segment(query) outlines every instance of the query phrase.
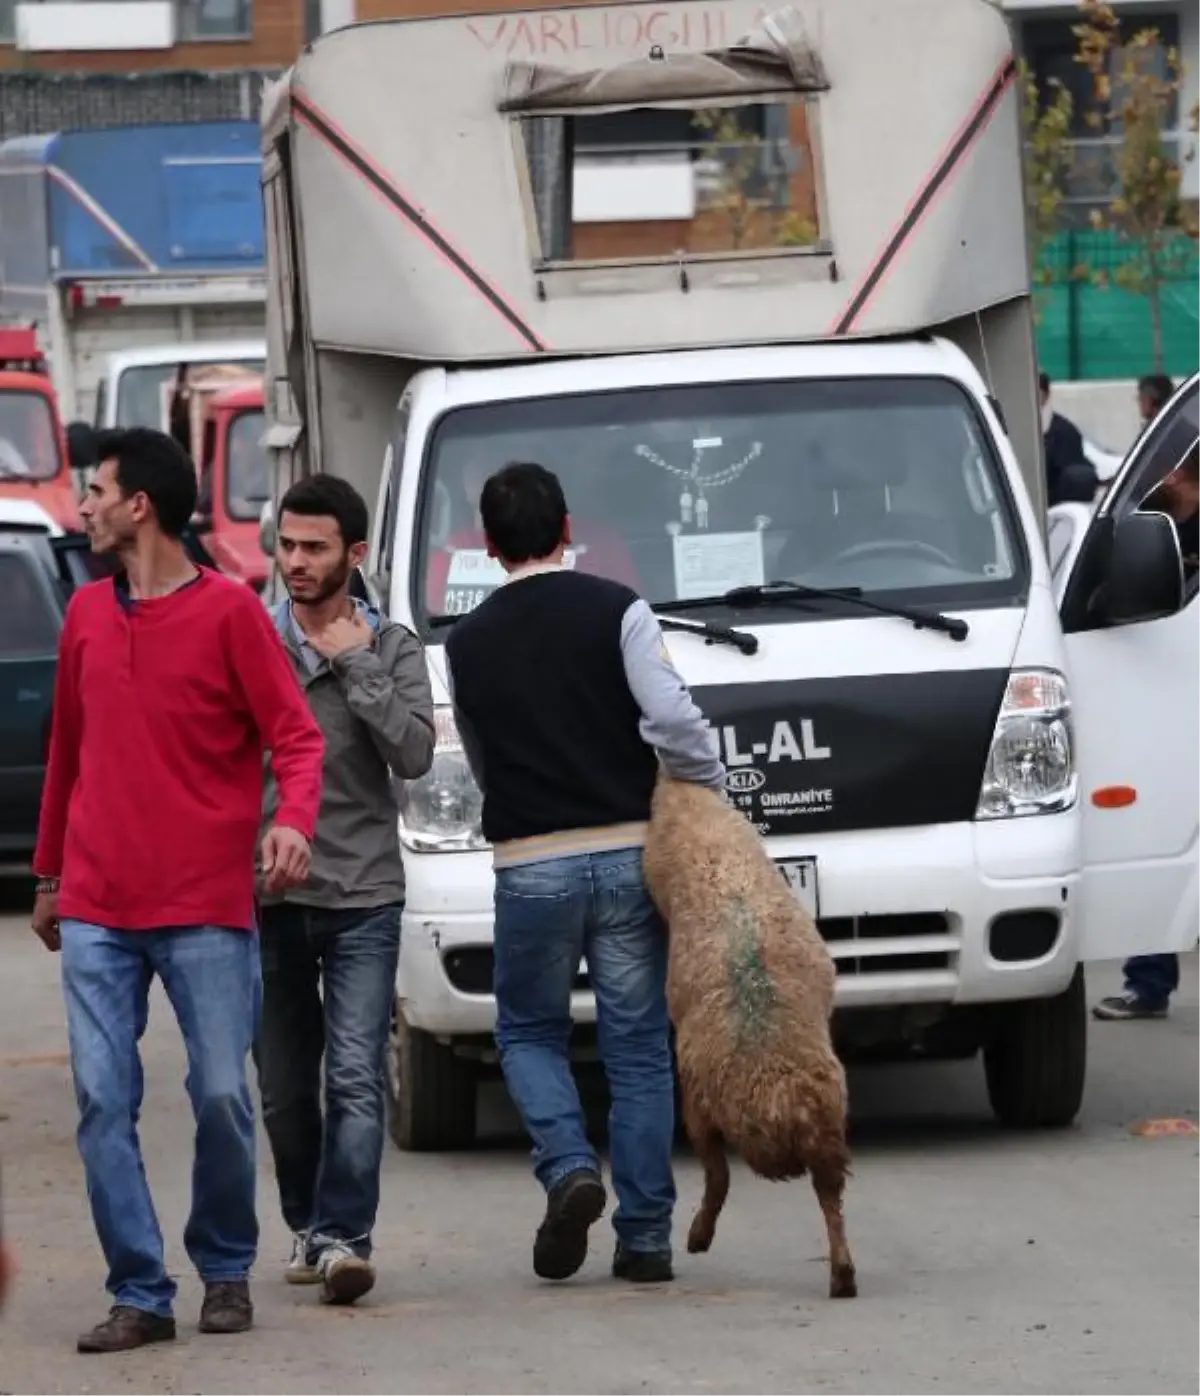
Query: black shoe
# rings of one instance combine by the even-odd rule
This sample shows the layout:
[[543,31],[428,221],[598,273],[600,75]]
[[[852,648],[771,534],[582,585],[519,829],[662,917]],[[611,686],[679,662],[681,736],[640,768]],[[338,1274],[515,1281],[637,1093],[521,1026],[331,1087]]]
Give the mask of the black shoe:
[[579,1169],[569,1174],[550,1190],[545,1217],[536,1234],[533,1256],[533,1269],[541,1279],[564,1280],[575,1274],[586,1260],[589,1228],[603,1213],[606,1203],[606,1192],[598,1174],[588,1169]]
[[1145,999],[1132,990],[1125,990],[1120,994],[1103,999],[1092,1009],[1094,1018],[1105,1020],[1161,1019],[1168,1016],[1168,1001],[1154,1002]]
[[253,1326],[253,1307],[250,1297],[248,1282],[242,1281],[217,1281],[207,1283],[198,1326],[199,1332],[207,1334],[234,1334],[248,1331]]
[[106,1320],[78,1338],[77,1349],[78,1353],[93,1354],[129,1351],[151,1343],[175,1340],[176,1326],[173,1317],[159,1315],[127,1305],[114,1305]]
[[636,1283],[664,1283],[674,1280],[672,1258],[669,1251],[632,1251],[618,1244],[614,1253],[612,1272],[614,1278]]

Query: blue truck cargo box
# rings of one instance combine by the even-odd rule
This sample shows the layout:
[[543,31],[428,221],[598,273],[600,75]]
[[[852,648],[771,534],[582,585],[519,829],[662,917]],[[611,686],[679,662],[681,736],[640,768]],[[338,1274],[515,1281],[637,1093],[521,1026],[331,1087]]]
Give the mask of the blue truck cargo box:
[[91,277],[261,272],[264,264],[264,235],[258,124],[250,121],[226,121],[63,132],[47,136],[15,138],[0,144],[0,279],[11,290]]

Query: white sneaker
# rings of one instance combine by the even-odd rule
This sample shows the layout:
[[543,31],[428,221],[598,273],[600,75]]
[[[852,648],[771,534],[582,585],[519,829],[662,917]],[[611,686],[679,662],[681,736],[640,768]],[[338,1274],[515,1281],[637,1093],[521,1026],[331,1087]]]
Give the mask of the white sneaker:
[[320,1282],[320,1276],[316,1267],[308,1262],[307,1257],[308,1238],[303,1234],[296,1234],[293,1238],[291,1257],[286,1267],[284,1276],[287,1283],[293,1285],[312,1285]]
[[358,1255],[344,1242],[334,1242],[327,1245],[318,1256],[316,1267],[317,1276],[322,1284],[321,1301],[335,1305],[351,1305],[370,1291],[375,1285],[375,1271],[371,1263]]

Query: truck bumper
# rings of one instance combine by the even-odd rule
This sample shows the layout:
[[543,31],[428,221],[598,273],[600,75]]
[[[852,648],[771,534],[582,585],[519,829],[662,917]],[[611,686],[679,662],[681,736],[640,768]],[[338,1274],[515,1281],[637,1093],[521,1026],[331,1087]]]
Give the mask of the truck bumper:
[[[1078,960],[1078,927],[1073,913],[1079,882],[1080,850],[1078,813],[1033,818],[767,840],[773,859],[816,858],[820,927],[838,967],[838,1009],[973,1004],[1050,997],[1066,989]],[[491,1034],[496,1017],[491,989],[492,877],[489,852],[406,855],[408,886],[397,990],[408,1023],[443,1039]],[[572,1016],[578,1023],[594,1022],[595,1008],[584,968],[572,997]]]

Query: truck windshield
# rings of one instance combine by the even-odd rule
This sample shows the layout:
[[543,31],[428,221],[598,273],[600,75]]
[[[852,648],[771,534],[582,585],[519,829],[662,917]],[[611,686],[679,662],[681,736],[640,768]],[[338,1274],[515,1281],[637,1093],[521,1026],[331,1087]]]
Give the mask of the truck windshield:
[[262,441],[266,428],[264,411],[254,410],[238,413],[230,424],[227,447],[226,504],[230,517],[237,520],[260,520],[263,504],[272,496],[272,464]]
[[[166,400],[179,366],[178,360],[128,368],[121,372],[118,380],[115,421],[111,424],[119,427],[144,426],[164,430]],[[241,360],[237,359],[221,360],[222,363],[236,364],[251,372],[260,373],[265,371],[265,363],[262,358]],[[99,420],[97,424],[102,427],[110,424]]]
[[62,462],[50,407],[46,398],[36,392],[0,389],[0,481],[39,480],[46,481],[56,478],[61,468]]
[[[470,611],[503,579],[499,566],[486,555],[476,507],[486,477],[510,461],[534,461],[556,471],[567,499],[574,543],[567,564],[620,580],[660,607],[782,579],[822,588],[847,588],[940,608],[1015,604],[1025,593],[1026,561],[1009,494],[986,428],[962,387],[941,378],[708,383],[492,403],[452,409],[438,421],[428,447],[420,543],[415,551],[418,612],[430,616]],[[755,624],[805,619],[793,607],[756,611]]]

